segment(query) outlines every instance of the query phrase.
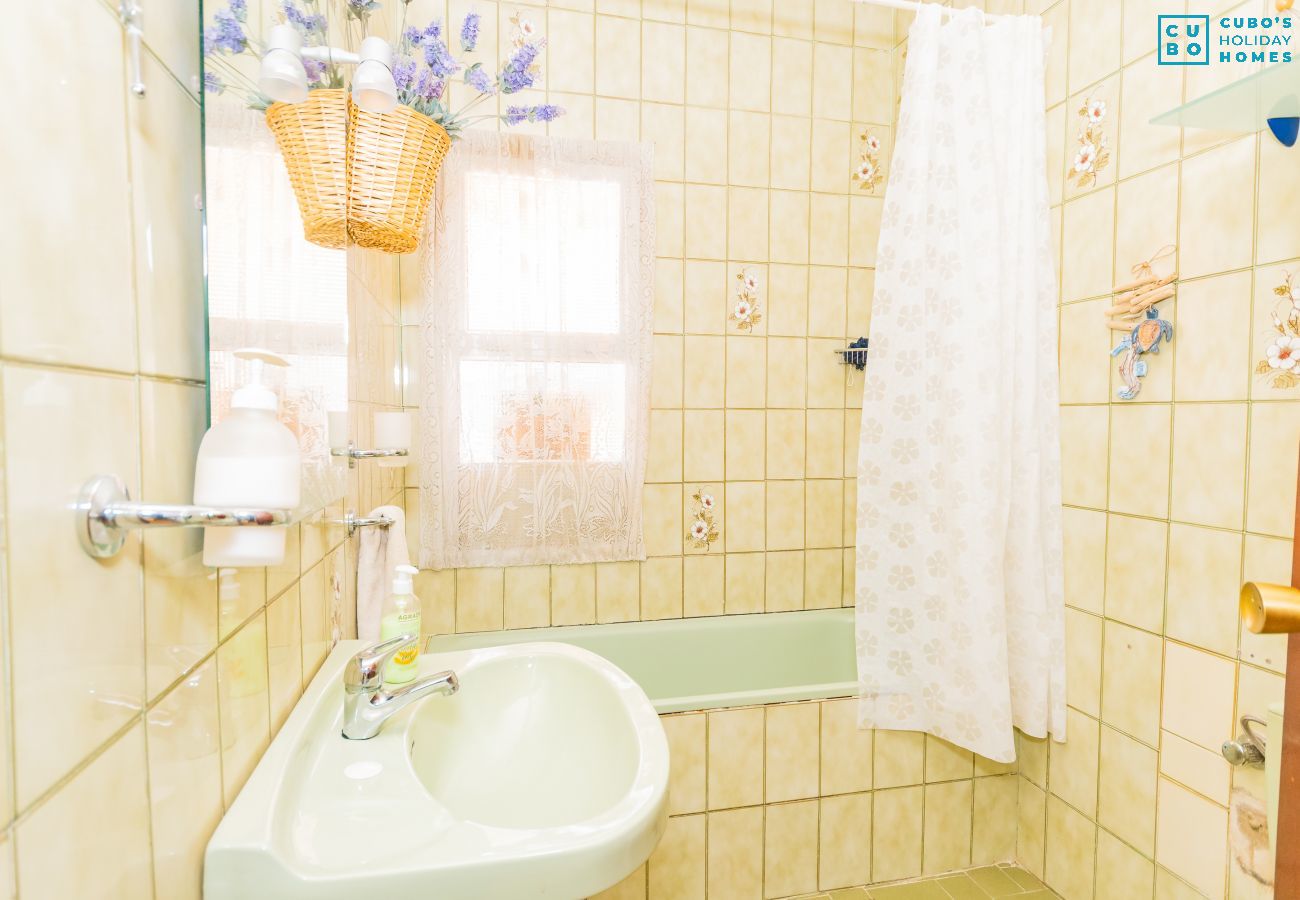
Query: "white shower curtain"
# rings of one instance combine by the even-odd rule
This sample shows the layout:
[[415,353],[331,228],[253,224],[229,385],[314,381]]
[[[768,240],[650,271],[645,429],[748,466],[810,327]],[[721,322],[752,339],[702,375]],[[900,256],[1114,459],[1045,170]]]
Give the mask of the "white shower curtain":
[[1044,120],[1044,56],[1048,39],[1037,16],[984,18],[969,9],[944,22],[936,5],[922,5],[910,30],[901,109],[880,235],[859,455],[856,586],[861,726],[925,731],[1001,762],[1015,759],[1013,725],[1032,735],[1064,739],[1065,703],[1055,278],[1050,243]]

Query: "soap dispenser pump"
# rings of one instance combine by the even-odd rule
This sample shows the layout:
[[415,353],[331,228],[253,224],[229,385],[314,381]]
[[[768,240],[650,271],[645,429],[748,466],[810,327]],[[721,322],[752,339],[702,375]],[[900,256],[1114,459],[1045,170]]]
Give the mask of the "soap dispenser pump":
[[[229,414],[205,434],[199,449],[195,474],[194,503],[204,506],[292,510],[300,504],[301,454],[296,436],[279,420],[277,394],[262,382],[265,364],[287,367],[288,361],[270,350],[247,348],[233,352],[236,358],[248,362],[249,381],[233,393]],[[276,565],[284,560],[286,531],[284,526],[258,526],[254,527],[205,527],[203,561],[206,566],[241,567]]]

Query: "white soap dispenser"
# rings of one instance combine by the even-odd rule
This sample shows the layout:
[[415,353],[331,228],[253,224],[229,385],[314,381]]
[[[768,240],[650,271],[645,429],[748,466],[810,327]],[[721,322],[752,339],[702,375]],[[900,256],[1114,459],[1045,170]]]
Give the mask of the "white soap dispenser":
[[[262,384],[263,365],[289,366],[288,360],[269,350],[250,348],[234,351],[235,358],[249,361],[249,382],[234,392],[228,415],[205,434],[198,452],[193,502],[202,506],[292,510],[300,504],[301,454],[296,436],[278,419],[278,400],[274,391]],[[284,559],[286,531],[284,526],[205,527],[203,562],[208,566],[231,567],[254,567],[280,564]]]

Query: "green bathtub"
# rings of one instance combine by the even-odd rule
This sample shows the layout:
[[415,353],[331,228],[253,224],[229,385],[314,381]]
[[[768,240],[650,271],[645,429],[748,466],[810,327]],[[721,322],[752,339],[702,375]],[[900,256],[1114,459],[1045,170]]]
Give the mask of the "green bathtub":
[[567,626],[429,637],[425,652],[437,652],[541,641],[564,642],[584,648],[611,660],[639,683],[660,713],[850,696],[857,691],[853,609],[830,609],[597,625]]

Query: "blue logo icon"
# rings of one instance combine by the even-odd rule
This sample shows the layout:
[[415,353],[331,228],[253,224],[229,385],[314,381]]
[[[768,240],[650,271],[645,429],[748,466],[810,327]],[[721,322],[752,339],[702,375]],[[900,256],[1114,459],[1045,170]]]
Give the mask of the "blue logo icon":
[[1209,52],[1209,15],[1158,15],[1158,56],[1157,61],[1159,65],[1208,65],[1210,61]]

